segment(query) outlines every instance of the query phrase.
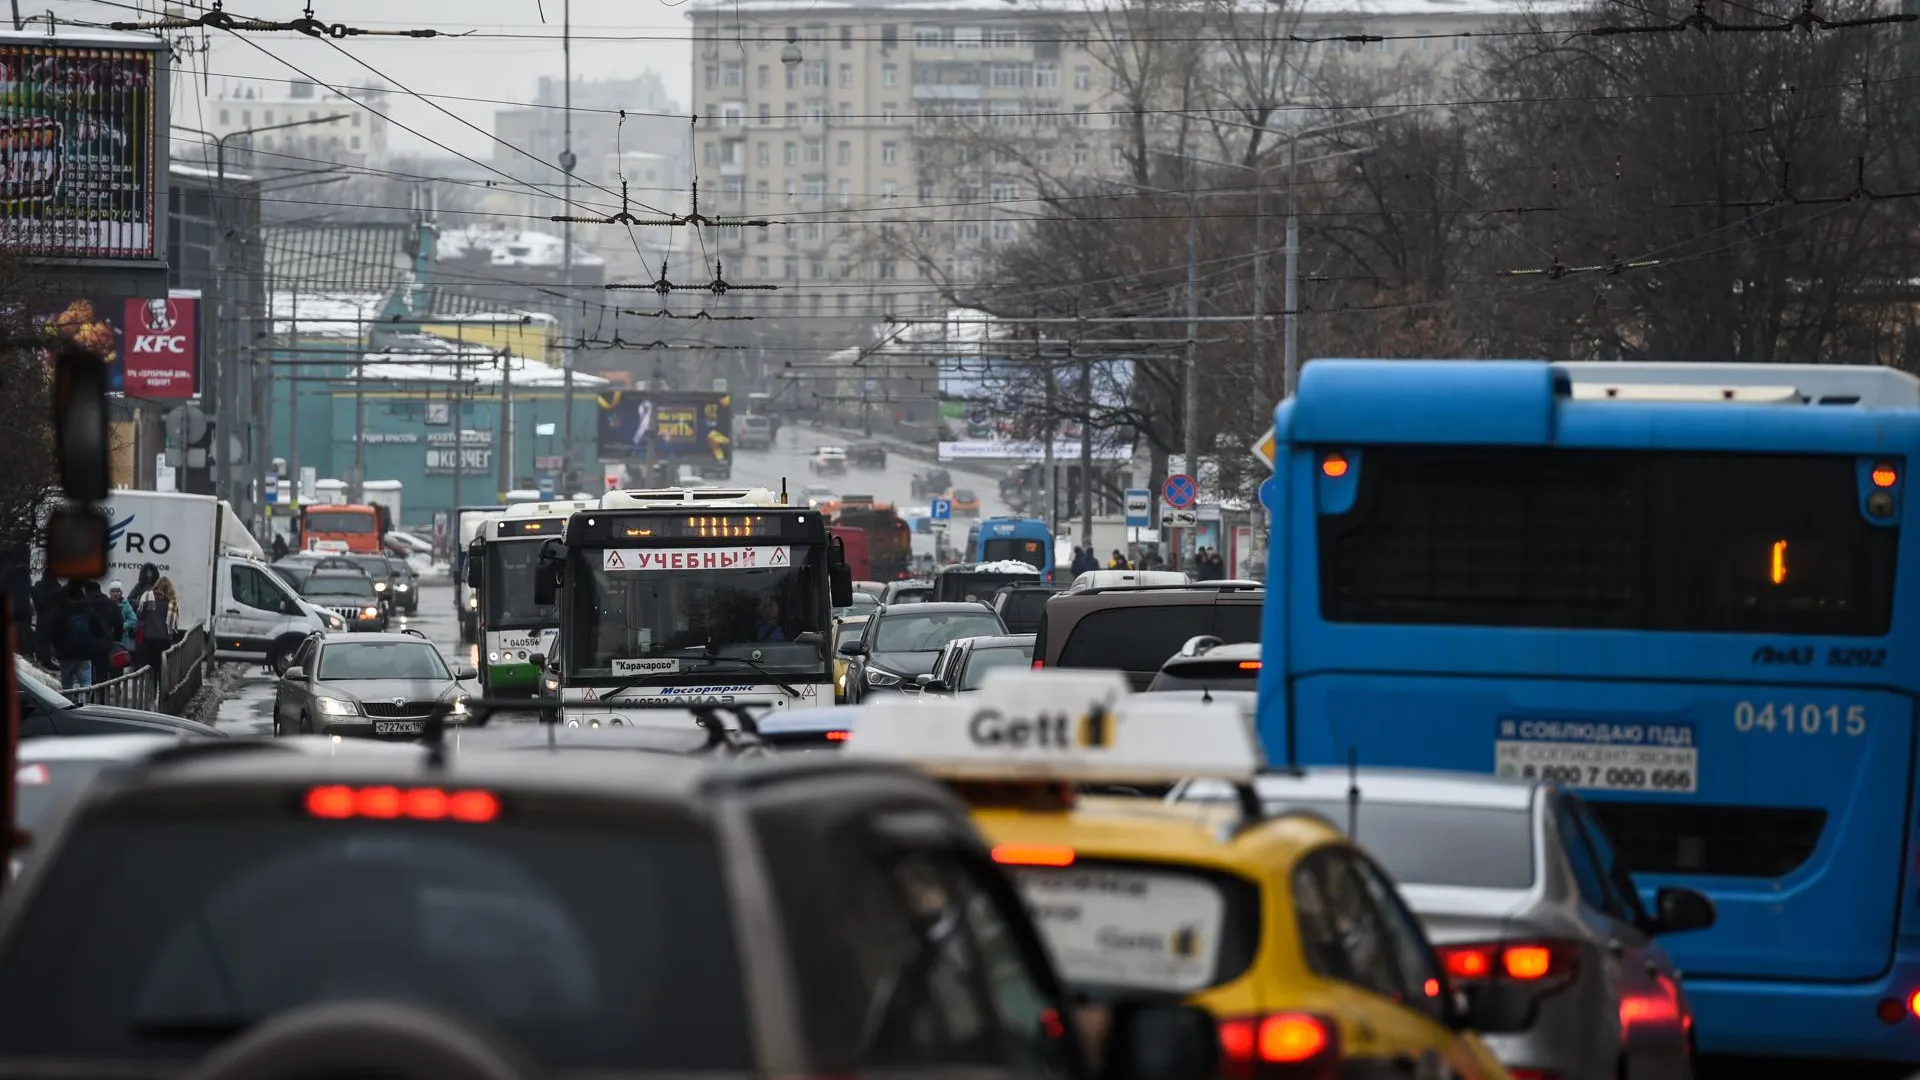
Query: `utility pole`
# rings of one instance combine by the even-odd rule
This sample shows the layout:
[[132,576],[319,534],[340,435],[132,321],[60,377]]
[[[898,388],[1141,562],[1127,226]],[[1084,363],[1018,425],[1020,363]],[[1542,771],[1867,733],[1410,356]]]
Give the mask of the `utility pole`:
[[500,456],[499,473],[499,486],[500,498],[504,501],[505,493],[515,488],[512,482],[513,457],[511,417],[512,413],[511,378],[512,350],[504,346],[497,355],[501,365],[499,418],[498,422],[499,432],[495,449]]
[[1092,433],[1092,422],[1094,404],[1091,391],[1091,356],[1083,353],[1081,360],[1081,395],[1083,408],[1080,443],[1081,499],[1081,528],[1083,543],[1090,548],[1092,543],[1093,502]]
[[1288,155],[1288,198],[1284,253],[1285,265],[1283,349],[1283,389],[1286,399],[1294,396],[1298,380],[1299,235],[1297,209],[1297,150],[1300,140],[1297,136],[1289,140]]
[[[559,326],[561,355],[563,366],[562,466],[560,476],[561,483],[572,467],[574,404],[573,296],[573,223],[563,222],[562,312]],[[571,198],[573,174],[577,159],[571,148],[571,68],[570,45],[570,0],[563,0],[563,147],[559,160],[562,168],[563,214],[572,217]]]
[[[1197,359],[1199,328],[1198,230],[1197,197],[1190,181],[1188,187],[1188,233],[1187,340],[1184,364],[1184,403],[1185,407],[1183,447],[1187,474],[1199,482],[1199,392]],[[1188,538],[1183,538],[1180,551],[1182,568],[1188,564],[1184,556]]]

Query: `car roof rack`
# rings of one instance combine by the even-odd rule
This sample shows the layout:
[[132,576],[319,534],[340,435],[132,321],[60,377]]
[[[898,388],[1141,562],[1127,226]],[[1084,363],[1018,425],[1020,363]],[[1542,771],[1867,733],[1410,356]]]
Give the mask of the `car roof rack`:
[[1063,596],[1080,596],[1114,592],[1135,593],[1177,591],[1245,592],[1252,591],[1264,591],[1266,587],[1263,583],[1242,580],[1222,581],[1215,580],[1169,585],[1119,585],[1094,587],[1059,594]]

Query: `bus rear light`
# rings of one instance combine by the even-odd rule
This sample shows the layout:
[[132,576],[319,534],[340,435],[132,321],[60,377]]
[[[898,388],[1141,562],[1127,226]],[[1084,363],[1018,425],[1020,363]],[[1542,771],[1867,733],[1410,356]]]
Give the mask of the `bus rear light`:
[[1322,471],[1327,477],[1337,479],[1345,476],[1349,472],[1350,464],[1343,454],[1336,452],[1326,454],[1322,460]]
[[1262,661],[1242,661],[1238,663],[1238,669],[1244,671],[1260,670],[1262,667]]
[[1452,980],[1468,982],[1491,979],[1500,979],[1529,984],[1544,990],[1558,987],[1572,981],[1578,969],[1579,948],[1572,942],[1543,941],[1480,943],[1438,946],[1435,951]]
[[1332,1080],[1339,1075],[1341,1061],[1339,1027],[1327,1018],[1303,1013],[1281,1013],[1255,1017],[1226,1018],[1217,1022],[1220,1050],[1219,1076],[1228,1080]]
[[1869,475],[1871,481],[1875,487],[1884,489],[1894,487],[1898,481],[1898,472],[1892,464],[1886,463],[1881,463],[1874,466]]
[[847,741],[850,737],[850,732],[846,730],[830,730],[825,732],[825,740],[831,742],[842,742]]

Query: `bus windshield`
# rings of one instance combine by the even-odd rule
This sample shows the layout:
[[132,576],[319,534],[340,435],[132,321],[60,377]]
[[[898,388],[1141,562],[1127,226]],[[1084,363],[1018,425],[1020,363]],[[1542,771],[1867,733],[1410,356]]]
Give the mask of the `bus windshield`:
[[789,566],[728,569],[603,569],[603,551],[590,548],[576,549],[567,573],[572,593],[565,657],[569,675],[585,678],[672,674],[711,662],[742,659],[757,667],[790,674],[822,672],[827,665],[817,644],[795,641],[803,633],[823,634],[828,626],[825,548],[794,545]]
[[486,563],[481,579],[484,592],[482,606],[489,629],[507,629],[558,625],[558,605],[539,605],[534,598],[535,569],[545,537],[522,540],[492,540],[485,543]]
[[1018,561],[1042,570],[1047,564],[1046,543],[1037,539],[1011,538],[995,538],[986,540],[982,546],[979,562]]

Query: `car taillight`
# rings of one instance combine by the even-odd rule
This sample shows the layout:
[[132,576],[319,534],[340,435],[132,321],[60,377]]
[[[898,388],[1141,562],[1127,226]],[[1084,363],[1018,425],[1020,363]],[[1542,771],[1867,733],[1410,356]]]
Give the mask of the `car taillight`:
[[1561,1080],[1562,1073],[1556,1070],[1515,1067],[1508,1067],[1508,1073],[1512,1080]]
[[327,819],[426,820],[483,823],[494,821],[499,815],[499,799],[491,792],[473,789],[452,791],[432,787],[404,788],[383,785],[369,786],[325,785],[311,788],[305,797],[305,807],[311,816]]
[[1436,946],[1435,951],[1451,980],[1457,983],[1496,980],[1510,981],[1552,990],[1572,981],[1578,970],[1579,949],[1576,943],[1561,941],[1514,941]]
[[1221,1019],[1218,1023],[1220,1050],[1220,1075],[1223,1080],[1335,1080],[1339,1074],[1341,1060],[1339,1026],[1326,1017],[1301,1013],[1279,1013],[1260,1016]]

